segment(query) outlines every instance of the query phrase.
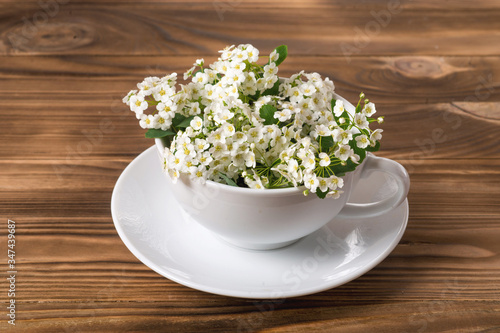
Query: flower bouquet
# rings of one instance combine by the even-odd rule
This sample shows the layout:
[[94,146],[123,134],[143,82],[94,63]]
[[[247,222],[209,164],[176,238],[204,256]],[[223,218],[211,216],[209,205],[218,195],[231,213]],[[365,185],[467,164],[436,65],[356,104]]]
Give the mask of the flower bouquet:
[[202,184],[208,180],[233,186],[257,189],[273,189],[304,186],[304,194],[314,193],[321,198],[329,197],[338,198],[342,192],[343,176],[361,164],[369,152],[377,151],[380,147],[381,129],[372,130],[369,126],[374,121],[381,123],[383,118],[374,119],[375,106],[361,93],[354,112],[347,111],[342,100],[334,98],[334,83],[327,78],[323,79],[318,73],[305,73],[301,71],[288,78],[279,78],[278,67],[287,57],[287,45],[278,46],[268,57],[259,57],[259,50],[248,44],[225,47],[217,61],[207,66],[204,59],[198,59],[184,75],[184,80],[191,80],[186,84],[177,86],[177,74],[173,73],[162,78],[150,77],[138,84],[138,90],[131,90],[123,100],[136,115],[141,127],[147,129],[146,138],[162,138],[166,144],[163,156],[164,169],[174,183],[182,175]]

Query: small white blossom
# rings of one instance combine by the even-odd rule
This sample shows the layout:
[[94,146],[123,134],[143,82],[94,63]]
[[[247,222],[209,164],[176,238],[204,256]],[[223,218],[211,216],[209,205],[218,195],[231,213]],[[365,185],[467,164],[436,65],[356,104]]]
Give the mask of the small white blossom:
[[356,142],[358,148],[362,148],[363,149],[367,147],[370,143],[370,142],[367,136],[365,135],[360,135],[355,138]]
[[137,90],[131,90],[122,100],[122,102],[129,106],[130,106],[130,99],[132,96],[137,94]]
[[271,54],[270,55],[270,61],[272,62],[276,62],[279,58],[279,54],[275,51],[277,50],[273,50]]
[[144,100],[144,96],[140,95],[132,95],[130,98],[130,107],[132,111],[136,113],[138,120],[143,113],[148,107],[148,102]]
[[334,113],[336,117],[340,117],[345,110],[344,107],[343,101],[341,100],[337,100],[334,107]]
[[354,118],[354,122],[358,128],[363,129],[364,129],[368,128],[369,124],[369,123],[367,120],[365,115],[363,114],[358,114],[360,113],[356,114]]
[[340,145],[335,152],[335,157],[336,157],[343,161],[347,161],[354,153],[350,146],[346,145]]
[[323,152],[319,154],[319,162],[320,166],[325,167],[329,165],[330,165],[331,162],[329,157],[329,155]]
[[190,125],[194,130],[199,131],[203,126],[203,121],[198,115],[191,120]]
[[332,190],[334,190],[338,188],[342,188],[344,184],[344,182],[342,178],[337,177],[333,175],[328,178],[328,187]]
[[351,139],[352,141],[352,131],[348,130],[344,130],[340,128],[333,130],[332,134],[335,142],[339,142],[345,145],[346,143],[347,145]]
[[206,84],[209,80],[209,76],[205,73],[201,72],[197,72],[193,78],[192,79],[193,82],[201,84]]
[[381,129],[375,129],[370,136],[370,142],[371,140],[372,144],[375,144],[375,142],[381,140],[382,136],[382,134],[380,134],[384,131]]
[[319,184],[319,181],[315,173],[306,173],[304,176],[304,185],[313,193],[315,193]]
[[278,72],[278,68],[274,62],[272,62],[269,64],[264,66],[264,77],[266,78],[271,76],[275,76]]
[[370,102],[366,104],[362,110],[362,113],[366,115],[367,117],[371,117],[372,115],[376,113],[376,111],[374,103]]
[[306,170],[313,170],[315,167],[316,163],[314,154],[309,154],[305,156],[305,157],[302,161],[302,165],[304,166]]

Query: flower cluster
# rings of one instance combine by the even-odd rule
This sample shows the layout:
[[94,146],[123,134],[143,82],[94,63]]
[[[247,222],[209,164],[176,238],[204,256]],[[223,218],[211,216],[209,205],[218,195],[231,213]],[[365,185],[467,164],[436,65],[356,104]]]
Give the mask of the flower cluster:
[[[343,183],[342,175],[353,170],[366,156],[367,151],[377,151],[380,145],[381,129],[372,130],[368,127],[372,121],[382,122],[383,118],[374,119],[375,105],[361,94],[354,112],[348,112],[344,107],[344,102],[334,94],[334,83],[327,78],[323,79],[319,74],[300,72],[288,78],[278,78],[278,67],[287,55],[287,46],[280,46],[273,51],[264,65],[258,65],[259,51],[250,44],[226,47],[216,62],[206,66],[203,59],[196,60],[193,67],[184,74],[184,80],[190,80],[189,84],[177,86],[177,74],[173,73],[162,78],[154,77],[147,78],[125,97],[124,101],[136,115],[142,128],[147,129],[146,137],[166,139],[169,144],[164,153],[164,167],[174,182],[183,174],[202,183],[208,180],[258,189],[306,186],[305,193],[312,192],[321,197],[339,197]],[[149,108],[154,108],[153,112],[145,113]]]

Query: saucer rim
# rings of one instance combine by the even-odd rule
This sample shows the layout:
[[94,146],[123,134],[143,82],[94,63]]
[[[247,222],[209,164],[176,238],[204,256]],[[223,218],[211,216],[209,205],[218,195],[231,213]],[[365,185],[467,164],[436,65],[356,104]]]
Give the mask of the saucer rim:
[[[317,293],[337,287],[356,279],[370,271],[384,260],[395,248],[399,243],[406,229],[409,218],[409,206],[407,197],[402,204],[392,210],[403,209],[404,216],[399,224],[399,229],[392,240],[388,242],[388,246],[367,264],[341,278],[335,279],[328,283],[322,283],[315,287],[301,288],[294,290],[284,292],[260,291],[251,292],[226,289],[215,287],[200,283],[178,276],[173,272],[163,269],[145,255],[143,254],[141,250],[134,246],[129,237],[119,222],[117,215],[117,201],[119,190],[128,175],[144,156],[151,154],[151,150],[156,150],[155,145],[145,150],[127,165],[120,175],[113,188],[111,200],[111,212],[113,223],[120,238],[130,252],[139,260],[149,268],[164,277],[179,284],[201,291],[219,295],[239,298],[258,299],[278,299],[305,296]],[[298,243],[293,243],[287,247],[294,247]],[[242,251],[249,251],[244,249],[239,249]]]

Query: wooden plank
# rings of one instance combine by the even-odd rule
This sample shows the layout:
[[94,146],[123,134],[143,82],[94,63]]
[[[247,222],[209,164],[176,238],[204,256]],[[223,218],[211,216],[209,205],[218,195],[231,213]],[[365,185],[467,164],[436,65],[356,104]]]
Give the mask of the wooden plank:
[[288,44],[292,54],[313,55],[338,55],[350,58],[362,55],[400,55],[405,54],[428,55],[500,55],[497,30],[500,32],[499,9],[450,11],[430,9],[421,11],[399,10],[381,23],[367,10],[348,8],[340,11],[338,7],[274,8],[236,6],[222,15],[210,2],[194,7],[190,4],[76,4],[68,3],[51,17],[35,4],[24,3],[20,4],[0,4],[2,36],[0,40],[0,54],[7,55],[58,54],[115,55],[179,55],[212,54],[227,45],[250,42],[268,51],[280,44]]
[[482,9],[484,10],[500,8],[499,2],[492,0],[477,0],[473,2],[469,0],[454,0],[452,6],[446,2],[439,2],[431,0],[403,0],[391,2],[384,0],[380,0],[360,1],[356,2],[349,0],[337,0],[334,2],[327,0],[316,0],[313,2],[305,2],[301,0],[276,0],[271,2],[266,0],[253,0],[249,1],[237,0],[218,1],[210,0],[200,0],[185,2],[178,0],[108,0],[104,1],[94,0],[47,0],[43,1],[35,0],[0,0],[0,4],[37,4],[40,9],[47,8],[47,12],[51,10],[56,2],[61,8],[69,3],[81,5],[98,4],[138,4],[145,5],[152,4],[156,5],[161,4],[166,4],[176,6],[186,5],[188,3],[190,7],[194,7],[201,6],[205,8],[209,5],[215,9],[218,7],[222,10],[231,11],[238,7],[247,8],[279,8],[286,9],[291,7],[296,8],[333,8],[343,10],[347,9],[370,10],[374,9],[387,8],[389,4],[394,5],[398,5],[404,10],[412,10],[412,11],[432,9],[438,9],[452,11],[475,9]]
[[[307,72],[317,72],[333,80],[336,85],[337,92],[354,102],[361,90],[376,103],[394,103],[403,104],[439,103],[455,101],[477,102],[500,101],[500,57],[495,56],[483,57],[438,57],[416,56],[378,57],[356,57],[349,65],[343,57],[317,57],[292,55],[280,67],[280,75],[287,77],[303,69]],[[133,56],[119,57],[85,57],[77,56],[54,56],[0,57],[0,98],[8,102],[14,98],[32,102],[29,107],[37,107],[37,102],[56,103],[58,99],[68,100],[80,99],[74,103],[81,105],[81,97],[88,98],[85,104],[88,109],[97,106],[95,101],[114,97],[118,100],[146,76],[162,76],[168,73],[177,72],[182,82],[182,75],[200,55],[148,57]],[[204,58],[209,63],[216,61],[216,54]]]
[[[196,308],[200,312],[194,321],[187,321],[182,312],[173,312],[166,303],[155,304],[145,301],[143,306],[153,314],[149,314],[139,309],[126,309],[107,303],[97,305],[89,302],[69,305],[74,315],[61,317],[56,320],[49,318],[40,319],[35,322],[25,322],[23,329],[36,328],[39,332],[70,331],[75,328],[82,332],[103,331],[109,332],[138,331],[164,331],[166,327],[175,332],[233,332],[237,331],[248,332],[289,332],[293,329],[310,332],[327,332],[333,327],[340,332],[367,331],[379,328],[381,332],[388,332],[394,329],[399,332],[421,330],[425,329],[433,332],[451,330],[462,330],[472,331],[494,327],[499,322],[495,317],[498,305],[494,302],[451,302],[444,300],[426,302],[413,302],[382,304],[370,303],[364,304],[351,301],[347,306],[337,307],[333,304],[310,305],[305,311],[294,307],[295,302],[280,304],[256,303],[265,309],[272,305],[272,310],[261,311],[255,306],[250,304],[243,308],[236,306],[225,308],[219,314],[218,301],[212,309]],[[409,308],[418,308],[409,317],[405,310]],[[353,305],[360,309],[354,316],[350,311]],[[239,314],[239,312],[248,308],[253,310]],[[115,310],[119,315],[113,316]],[[51,312],[47,311],[47,318]],[[487,312],[486,308],[493,309]]]

